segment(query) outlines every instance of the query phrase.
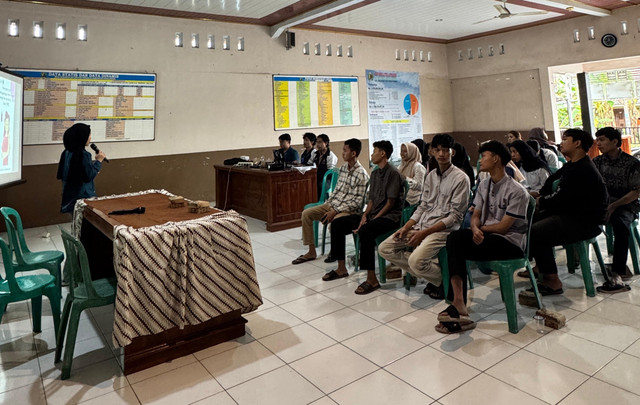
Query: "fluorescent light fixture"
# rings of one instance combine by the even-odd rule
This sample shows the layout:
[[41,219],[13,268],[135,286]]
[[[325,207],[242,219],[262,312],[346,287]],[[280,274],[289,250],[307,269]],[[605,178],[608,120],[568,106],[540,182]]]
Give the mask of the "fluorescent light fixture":
[[458,61],[462,61],[463,59],[463,52],[462,50],[458,50]]
[[413,50],[411,52],[411,57],[412,61],[417,61],[416,52],[417,51]]
[[316,43],[315,46],[315,50],[314,52],[316,56],[320,56],[321,54],[321,45],[318,43]]
[[326,44],[326,48],[325,53],[326,56],[332,56],[332,48],[331,44]]
[[343,55],[343,49],[341,44],[338,44],[336,48],[336,56],[338,57],[342,57]]
[[573,39],[574,43],[579,43],[580,41],[580,34],[578,29],[575,29],[573,32]]
[[66,38],[66,23],[56,23],[55,39],[59,40],[65,40]]
[[310,47],[309,42],[304,42],[302,49],[304,55],[309,55],[310,51]]
[[473,50],[470,48],[468,48],[467,53],[467,57],[469,60],[473,60]]
[[427,53],[427,60],[430,64],[432,61],[432,53],[433,52],[429,51]]
[[595,38],[595,28],[592,26],[591,26],[587,28],[588,38],[588,40],[594,40]]
[[424,51],[420,51],[419,54],[419,59],[422,63],[423,62],[425,61],[424,56]]
[[621,26],[621,35],[628,35],[628,28],[627,21],[622,21],[620,22]]
[[408,50],[405,49],[403,52],[403,59],[406,61],[410,60],[409,59],[409,54]]
[[19,35],[19,19],[9,19],[8,22],[8,36],[13,37],[18,37]]
[[499,55],[504,55],[505,53],[505,47],[503,43],[500,43],[499,46]]
[[199,48],[199,34],[195,33],[192,33],[191,38],[191,47],[194,48]]
[[237,50],[240,51],[244,51],[245,49],[244,45],[245,47],[244,37],[241,36],[237,38]]
[[181,32],[176,32],[174,38],[174,46],[177,47],[183,47],[183,33]]
[[87,41],[88,35],[88,31],[86,23],[85,25],[78,25],[77,37],[79,41]]
[[44,29],[44,25],[43,21],[34,21],[33,24],[32,37],[38,39],[42,39],[43,37]]
[[208,35],[207,44],[207,48],[210,49],[215,49],[215,36],[211,34]]

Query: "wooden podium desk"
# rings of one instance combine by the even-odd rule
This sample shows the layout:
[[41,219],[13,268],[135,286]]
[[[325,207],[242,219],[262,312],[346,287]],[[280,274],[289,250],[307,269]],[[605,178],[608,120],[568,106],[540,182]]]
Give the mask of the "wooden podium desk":
[[316,178],[316,169],[312,169],[303,174],[294,169],[279,171],[270,171],[263,169],[244,168],[235,166],[215,165],[216,179],[216,207],[225,210],[232,209],[240,213],[266,222],[267,231],[277,231],[301,226],[301,214],[306,204],[318,201]]
[[[214,210],[204,213],[189,213],[187,207],[170,209],[166,192],[149,191],[135,195],[106,197],[102,199],[84,200],[85,205],[76,206],[74,225],[76,229],[81,221],[81,240],[86,249],[93,278],[117,276],[118,286],[114,317],[113,344],[124,347],[124,373],[129,374],[244,335],[246,321],[241,315],[257,308],[262,302],[256,276],[249,235],[245,219],[236,213]],[[146,213],[117,216],[108,215],[109,211],[139,207],[146,207]]]

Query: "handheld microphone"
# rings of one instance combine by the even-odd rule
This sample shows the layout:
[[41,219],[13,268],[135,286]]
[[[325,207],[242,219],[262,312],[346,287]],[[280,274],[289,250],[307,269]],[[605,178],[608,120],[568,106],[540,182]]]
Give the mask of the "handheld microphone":
[[146,210],[145,207],[136,207],[138,208],[131,209],[119,210],[115,210],[108,213],[108,215],[116,215],[137,214],[144,214]]
[[[96,154],[100,152],[100,151],[96,144],[95,143],[91,143],[90,145],[91,149],[95,151]],[[108,160],[105,156],[104,161],[107,163],[109,163],[109,158]]]

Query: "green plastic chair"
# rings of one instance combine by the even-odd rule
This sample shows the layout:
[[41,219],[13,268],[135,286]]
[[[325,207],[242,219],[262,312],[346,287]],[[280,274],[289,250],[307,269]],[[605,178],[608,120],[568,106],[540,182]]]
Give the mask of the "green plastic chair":
[[9,303],[22,301],[31,299],[32,305],[33,332],[37,333],[41,332],[42,295],[48,296],[51,307],[54,323],[55,332],[59,333],[60,317],[60,293],[54,276],[49,274],[41,274],[16,276],[16,269],[13,262],[11,250],[4,240],[0,238],[0,249],[2,253],[3,264],[5,271],[5,279],[0,274],[0,322]]
[[49,273],[55,277],[55,282],[61,292],[61,264],[64,259],[64,254],[57,250],[31,252],[28,247],[25,240],[22,222],[19,214],[15,209],[8,207],[2,207],[0,210],[4,219],[9,237],[9,246],[15,257],[15,261],[13,262],[14,270],[17,272],[29,271],[39,269],[47,269]]
[[563,246],[566,250],[568,273],[574,273],[576,268],[575,257],[575,253],[577,250],[579,257],[580,265],[585,286],[587,296],[592,297],[596,296],[589,257],[589,245],[591,245],[597,258],[600,268],[605,280],[609,280],[607,276],[603,259],[596,237],[570,244],[564,245]]
[[64,354],[61,379],[69,379],[81,312],[88,308],[104,306],[115,303],[117,282],[115,278],[107,278],[92,280],[86,252],[82,243],[64,230],[60,228],[67,258],[70,281],[70,286],[63,310],[61,327],[57,334],[57,341],[55,357],[55,363],[59,362],[61,358],[66,329],[68,323],[68,330],[66,334],[66,349]]
[[[305,205],[304,209],[305,209],[324,204],[324,203],[332,191],[334,190],[338,180],[339,173],[339,169],[334,168],[327,171],[324,176],[323,179],[321,194],[318,202]],[[318,244],[319,221],[313,221],[314,244],[317,248]],[[323,224],[322,246],[322,250],[321,254],[325,254],[325,246],[326,238],[327,224]],[[329,187],[327,187],[327,182],[328,184],[330,179]]]
[[[633,268],[636,275],[640,275],[640,233],[638,230],[638,221],[634,220],[630,227],[629,250],[631,255]],[[605,228],[607,249],[608,254],[611,255],[613,254],[613,245],[614,237],[612,228],[608,223]]]
[[[443,288],[445,292],[445,297],[447,296],[449,289],[449,283],[450,281],[448,267],[448,256],[447,251],[445,246],[438,251],[438,256],[439,264],[441,268]],[[474,289],[474,285],[470,268],[470,267],[467,263],[467,272],[469,289]],[[410,273],[405,276],[405,288],[410,291]],[[449,299],[445,298],[445,301],[449,303]]]
[[524,267],[528,270],[537,302],[537,307],[542,309],[542,304],[535,277],[530,263],[528,258],[529,256],[530,235],[533,216],[535,210],[536,202],[534,198],[530,196],[527,212],[528,228],[527,232],[526,247],[523,258],[504,260],[482,261],[476,263],[485,263],[488,267],[497,272],[499,276],[502,299],[506,306],[509,331],[517,335],[518,330],[516,299],[514,281],[514,271]]

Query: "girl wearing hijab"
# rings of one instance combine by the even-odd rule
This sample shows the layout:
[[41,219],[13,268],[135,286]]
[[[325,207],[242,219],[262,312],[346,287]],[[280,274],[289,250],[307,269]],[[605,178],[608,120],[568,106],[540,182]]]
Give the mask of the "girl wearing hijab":
[[453,147],[455,153],[452,157],[452,164],[460,169],[467,174],[470,180],[471,185],[475,184],[475,174],[473,169],[470,163],[469,155],[468,155],[464,146],[459,143],[455,143]]
[[551,173],[548,166],[534,151],[531,147],[521,140],[517,140],[509,145],[512,159],[518,167],[525,178],[524,186],[528,189],[531,195],[535,197],[539,196],[539,191]]
[[562,166],[558,159],[559,153],[557,149],[549,140],[548,136],[543,128],[535,127],[530,130],[528,134],[528,140],[535,140],[539,145],[545,160],[550,168],[554,169],[558,169]]
[[63,137],[63,141],[65,149],[61,154],[57,173],[57,179],[62,180],[63,185],[61,211],[64,213],[72,213],[77,200],[96,196],[94,184],[94,179],[100,171],[105,154],[101,151],[96,154],[96,160],[92,161],[91,154],[84,149],[91,143],[90,126],[82,123],[76,123],[65,131]]
[[400,153],[402,160],[398,169],[408,182],[409,186],[409,190],[406,199],[406,205],[414,205],[419,202],[422,191],[422,186],[426,173],[426,169],[422,163],[422,157],[420,152],[414,143],[407,142],[402,144]]

